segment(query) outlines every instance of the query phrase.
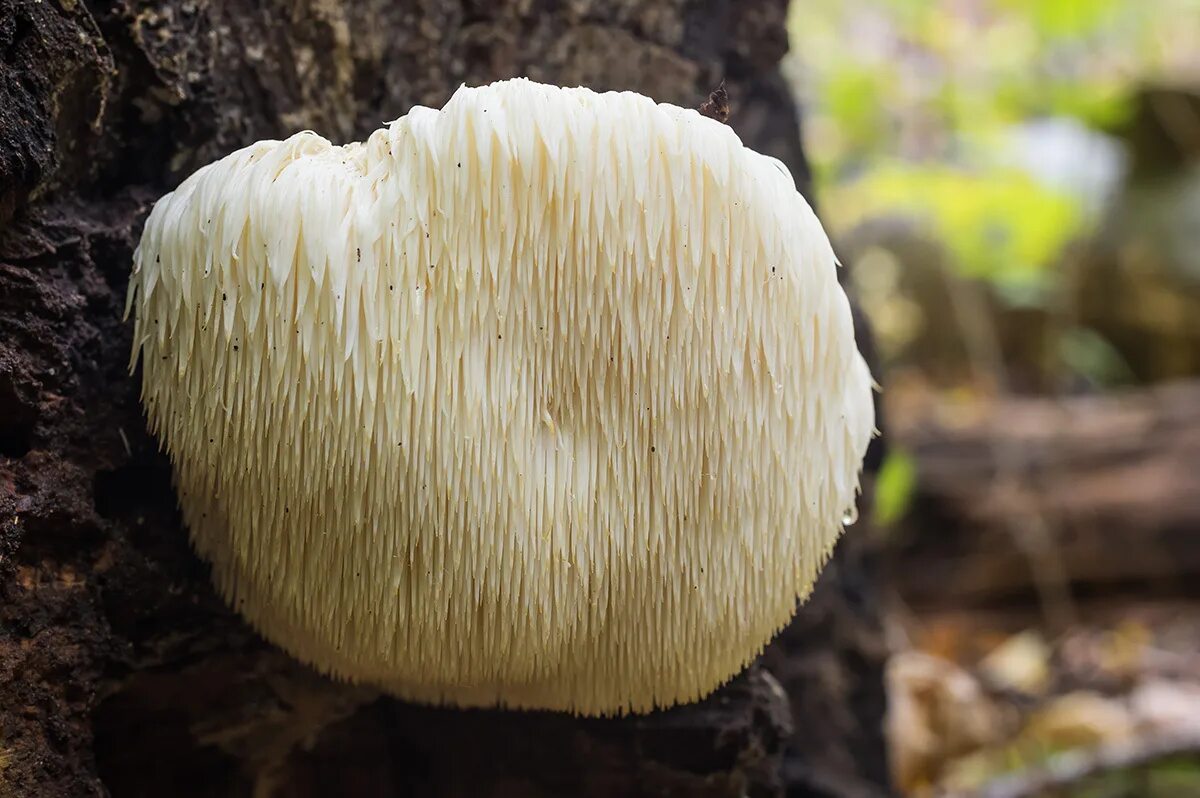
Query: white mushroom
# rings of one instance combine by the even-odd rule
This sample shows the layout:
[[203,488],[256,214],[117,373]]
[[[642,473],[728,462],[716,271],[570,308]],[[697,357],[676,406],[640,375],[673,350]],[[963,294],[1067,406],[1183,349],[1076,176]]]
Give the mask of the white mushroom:
[[858,471],[873,428],[871,377],[858,352],[831,245],[783,165],[745,148],[730,129],[697,113],[628,93],[599,93],[516,80],[459,90],[441,111],[420,107],[360,142],[337,147],[312,132],[256,143],[196,172],[154,206],[137,252],[129,293],[148,420],[172,458],[182,511],[197,552],[212,563],[216,587],[265,637],[325,672],[419,701],[559,709],[594,715],[645,710],[703,697],[753,659],[809,592],[856,499]]

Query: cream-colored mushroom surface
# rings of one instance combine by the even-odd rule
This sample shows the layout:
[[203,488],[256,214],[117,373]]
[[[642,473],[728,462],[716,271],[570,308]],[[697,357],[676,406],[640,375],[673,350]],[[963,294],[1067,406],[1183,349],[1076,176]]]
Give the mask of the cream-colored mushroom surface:
[[199,170],[155,205],[136,253],[129,296],[149,424],[170,454],[184,520],[222,595],[269,640],[325,672],[424,702],[546,708],[592,714],[634,712],[699,699],[753,660],[810,590],[855,501],[861,460],[873,430],[871,379],[858,351],[830,243],[784,166],[744,147],[728,126],[633,93],[597,93],[514,80],[458,91],[441,111],[419,107],[358,143],[337,146],[311,132],[251,145]]

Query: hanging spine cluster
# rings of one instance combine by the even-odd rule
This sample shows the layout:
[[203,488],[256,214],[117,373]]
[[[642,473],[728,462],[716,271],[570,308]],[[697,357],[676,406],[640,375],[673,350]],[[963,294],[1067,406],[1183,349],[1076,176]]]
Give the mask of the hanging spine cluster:
[[698,114],[627,93],[600,94],[515,80],[457,92],[442,111],[418,108],[359,143],[336,147],[312,132],[254,144],[198,171],[154,207],[137,252],[129,293],[147,416],[174,463],[180,502],[197,551],[213,564],[217,588],[268,638],[328,673],[385,687],[405,698],[457,704],[540,707],[596,714],[643,710],[701,697],[752,659],[809,591],[855,501],[860,463],[873,429],[871,379],[855,345],[850,315],[827,237],[781,164],[744,148],[731,130]]

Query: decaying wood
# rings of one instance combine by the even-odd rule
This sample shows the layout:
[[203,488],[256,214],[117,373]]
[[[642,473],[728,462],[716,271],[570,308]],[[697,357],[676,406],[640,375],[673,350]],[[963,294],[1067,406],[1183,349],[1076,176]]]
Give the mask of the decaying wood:
[[461,712],[411,706],[322,679],[262,642],[213,596],[205,567],[191,554],[175,505],[168,464],[145,429],[134,380],[126,371],[131,336],[120,317],[133,247],[151,203],[197,167],[247,143],[309,127],[336,141],[355,139],[420,104],[439,107],[462,81],[477,84],[513,75],[600,89],[629,89],[691,108],[724,78],[739,98],[733,126],[750,146],[782,159],[808,189],[794,109],[777,65],[786,49],[786,0],[589,3],[345,0],[159,0],[95,3],[0,0],[0,794],[33,798],[88,795],[253,798],[347,794],[359,796],[754,795],[870,796],[884,791],[882,651],[875,567],[861,525],[845,540],[809,603],[767,658],[704,703],[639,718],[599,721],[539,713]]
[[[959,425],[929,420],[909,428],[900,436],[919,464],[918,488],[911,516],[896,546],[892,569],[899,588],[910,601],[956,606],[963,602],[985,603],[1030,596],[1035,588],[1028,545],[1021,537],[1037,526],[1050,540],[1051,550],[1040,554],[1055,557],[1068,584],[1077,594],[1135,586],[1144,593],[1194,594],[1200,559],[1200,383],[1180,383],[1117,395],[1048,399],[1011,399],[997,403],[982,419]],[[1004,451],[1017,467],[1001,469]]]

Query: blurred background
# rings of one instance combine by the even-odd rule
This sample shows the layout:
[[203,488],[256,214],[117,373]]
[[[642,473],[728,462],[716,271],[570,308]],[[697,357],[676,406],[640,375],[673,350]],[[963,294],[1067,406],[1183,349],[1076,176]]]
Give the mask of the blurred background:
[[890,449],[875,485],[871,534],[878,535],[895,592],[889,606],[888,733],[896,784],[909,795],[1200,796],[1200,265],[1200,0],[810,0],[792,4],[790,73],[802,110],[820,211],[875,333]]

